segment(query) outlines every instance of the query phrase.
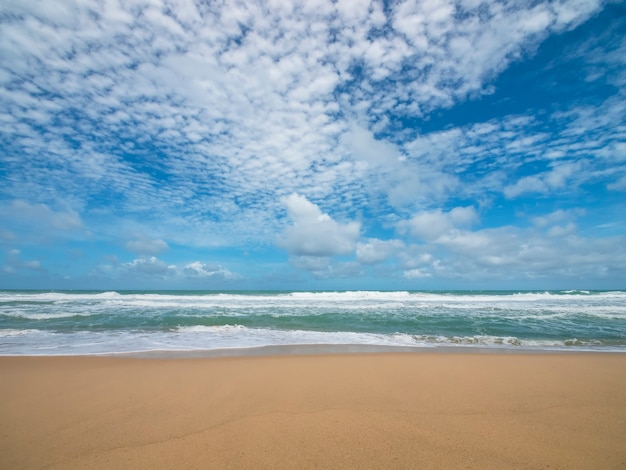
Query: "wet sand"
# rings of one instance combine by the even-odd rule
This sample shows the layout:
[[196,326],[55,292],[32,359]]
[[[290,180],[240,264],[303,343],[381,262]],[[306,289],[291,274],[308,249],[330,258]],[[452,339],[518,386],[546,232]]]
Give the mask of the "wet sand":
[[30,357],[0,357],[0,469],[169,468],[298,468],[422,468],[610,469],[626,467],[626,354],[583,354],[369,353],[196,358]]

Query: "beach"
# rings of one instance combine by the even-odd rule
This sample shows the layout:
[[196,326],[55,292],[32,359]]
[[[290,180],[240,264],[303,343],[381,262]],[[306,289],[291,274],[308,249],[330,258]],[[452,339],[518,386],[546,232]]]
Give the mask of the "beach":
[[151,358],[80,356],[58,357],[0,357],[0,469],[167,468],[517,468],[540,469],[626,468],[626,355],[606,353],[561,353],[539,354],[462,352],[424,353],[299,354],[187,358],[167,357]]

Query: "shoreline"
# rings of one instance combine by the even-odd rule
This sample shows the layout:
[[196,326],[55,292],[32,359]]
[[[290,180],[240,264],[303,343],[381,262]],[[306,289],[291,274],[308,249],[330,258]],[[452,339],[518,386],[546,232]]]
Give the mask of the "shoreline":
[[62,358],[77,357],[94,357],[166,359],[241,357],[272,356],[343,355],[378,354],[459,354],[529,355],[576,354],[626,354],[626,349],[595,348],[555,348],[495,346],[446,345],[442,346],[403,346],[368,344],[333,344],[286,344],[243,347],[229,347],[210,349],[200,349],[178,350],[174,349],[93,353],[65,354],[0,354],[0,358],[8,358],[31,357],[35,358],[56,357]]
[[0,357],[0,468],[375,468],[623,468],[626,464],[626,449],[623,445],[626,417],[626,355],[585,353],[561,354],[477,354],[457,351],[449,354],[431,351],[420,353],[395,352],[258,355],[219,357],[40,356]]

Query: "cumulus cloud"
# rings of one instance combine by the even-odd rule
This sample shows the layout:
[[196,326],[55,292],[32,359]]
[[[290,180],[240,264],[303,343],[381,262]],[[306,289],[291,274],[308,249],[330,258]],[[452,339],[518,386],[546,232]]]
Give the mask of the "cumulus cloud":
[[176,268],[172,266],[169,266],[164,262],[153,256],[148,258],[139,258],[123,265],[123,267],[129,271],[152,276],[155,275],[160,276],[164,276]]
[[[525,227],[507,226],[472,230],[468,225],[465,229],[458,229],[461,223],[475,223],[474,215],[469,211],[461,216],[457,212],[457,229],[450,213],[430,212],[425,215],[419,214],[414,225],[414,235],[421,234],[421,244],[408,244],[398,255],[403,278],[415,280],[438,279],[459,280],[470,282],[499,279],[503,281],[537,281],[569,283],[587,279],[609,280],[626,274],[625,266],[626,252],[621,246],[625,241],[623,235],[603,237],[582,236],[577,222],[588,214],[583,208],[558,209],[544,215],[528,217],[533,224]],[[399,226],[399,230],[410,230],[412,219]]]
[[234,279],[240,278],[241,276],[228,270],[220,265],[203,263],[199,261],[188,263],[180,268],[184,276],[191,278],[211,278]]
[[571,216],[556,212],[545,217],[549,223],[523,228],[509,226],[476,230],[450,231],[427,244],[408,246],[403,255],[404,274],[405,278],[426,278],[431,276],[441,279],[460,279],[471,281],[492,279],[511,280],[558,280],[566,282],[588,279],[608,279],[612,276],[626,274],[623,264],[626,260],[626,253],[620,246],[625,241],[623,236],[600,238],[592,238],[579,235],[576,224],[564,221]]
[[478,214],[472,205],[467,207],[457,207],[448,212],[444,212],[440,209],[432,211],[425,211],[415,215],[410,220],[402,221],[398,224],[398,228],[402,231],[406,230],[413,236],[425,241],[434,241],[456,229],[468,227],[478,221]]
[[375,139],[371,132],[357,125],[353,125],[351,129],[342,135],[342,140],[349,150],[355,159],[364,161],[376,167],[380,166],[391,167],[396,166],[400,157],[400,153],[397,147],[391,143]]
[[404,247],[404,243],[399,240],[389,240],[369,239],[365,241],[357,243],[356,248],[356,259],[359,263],[366,264],[373,264],[382,262],[393,256]]
[[290,254],[298,256],[311,256],[320,257],[349,254],[355,250],[355,243],[360,234],[360,223],[356,222],[340,223],[332,219],[328,214],[322,213],[318,206],[312,203],[305,197],[294,193],[282,199],[292,223],[285,229],[282,235],[277,241],[278,246],[287,250]]

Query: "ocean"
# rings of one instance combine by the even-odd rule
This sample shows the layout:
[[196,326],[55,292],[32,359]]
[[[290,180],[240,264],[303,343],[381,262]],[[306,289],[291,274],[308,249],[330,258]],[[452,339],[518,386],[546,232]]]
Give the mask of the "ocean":
[[17,291],[0,291],[0,355],[82,355],[165,352],[207,353],[270,346],[340,345],[344,347],[386,347],[442,349],[469,348],[526,351],[599,351],[626,352],[626,291],[554,291],[538,292],[520,291],[390,291],[285,292],[267,291],[219,292],[207,291]]

